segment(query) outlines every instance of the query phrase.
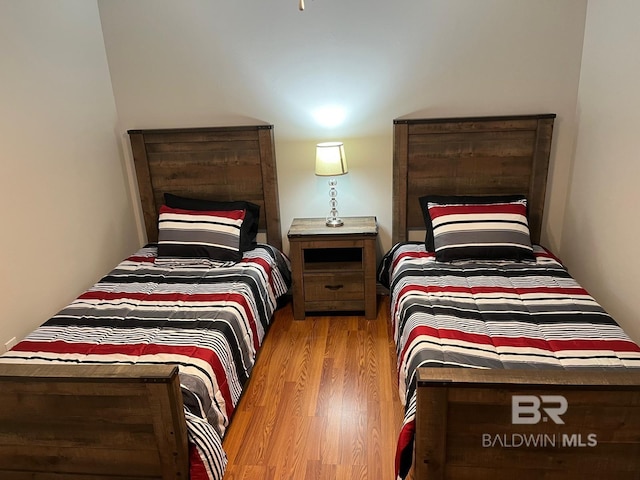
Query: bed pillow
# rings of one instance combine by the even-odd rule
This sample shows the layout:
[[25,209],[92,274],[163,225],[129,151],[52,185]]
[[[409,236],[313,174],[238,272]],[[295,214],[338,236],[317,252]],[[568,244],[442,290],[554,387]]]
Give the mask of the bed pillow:
[[[431,228],[432,251],[436,252],[436,260],[441,261],[464,260],[464,259],[535,260],[527,220],[527,204],[524,196],[478,197],[455,197],[427,196],[420,199],[421,206],[427,211]],[[425,239],[426,249],[430,247]]]
[[435,252],[434,248],[433,227],[428,208],[428,203],[449,204],[484,204],[501,203],[516,202],[520,200],[526,200],[525,195],[496,195],[490,196],[468,195],[428,195],[419,198],[419,202],[423,216],[426,231],[425,236],[425,247],[428,252]]
[[191,210],[218,211],[245,210],[245,218],[241,228],[240,247],[242,252],[253,249],[257,243],[256,240],[259,226],[260,206],[251,202],[243,201],[216,201],[195,199],[183,197],[168,193],[164,193],[165,205],[172,208]]
[[245,217],[245,210],[211,211],[178,209],[164,205],[160,208],[159,221],[158,258],[195,258],[208,259],[220,262],[237,262],[243,257],[240,248],[240,230]]

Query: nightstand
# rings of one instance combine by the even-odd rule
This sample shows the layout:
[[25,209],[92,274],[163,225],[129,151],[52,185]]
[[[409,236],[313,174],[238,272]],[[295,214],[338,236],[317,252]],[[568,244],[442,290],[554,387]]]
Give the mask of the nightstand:
[[294,218],[288,233],[293,277],[293,303],[294,319],[304,319],[307,312],[358,311],[364,311],[366,319],[375,319],[377,314],[376,285],[376,250],[377,228],[376,217],[343,217],[344,225],[340,227],[326,227],[324,218]]

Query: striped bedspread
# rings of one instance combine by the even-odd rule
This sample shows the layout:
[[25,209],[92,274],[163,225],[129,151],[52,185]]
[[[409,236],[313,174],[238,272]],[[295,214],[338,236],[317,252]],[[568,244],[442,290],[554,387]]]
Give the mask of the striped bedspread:
[[25,363],[149,364],[166,363],[178,365],[184,401],[191,460],[191,478],[222,479],[227,459],[222,449],[221,440],[253,366],[279,297],[286,293],[291,280],[288,260],[277,250],[267,245],[260,245],[245,253],[241,261],[231,266],[214,268],[203,264],[156,263],[156,246],[147,246],[119,264],[115,269],[0,358],[2,362]]
[[400,398],[405,402],[405,417],[397,448],[396,469],[398,478],[405,478],[411,467],[415,429],[416,395],[415,371],[419,367],[450,367],[534,369],[607,368],[640,368],[640,349],[550,253],[536,245],[534,250],[536,261],[519,262],[497,261],[464,261],[449,263],[436,262],[434,254],[425,252],[424,244],[397,244],[384,258],[379,269],[379,280],[389,286],[391,291],[391,319],[397,351]]

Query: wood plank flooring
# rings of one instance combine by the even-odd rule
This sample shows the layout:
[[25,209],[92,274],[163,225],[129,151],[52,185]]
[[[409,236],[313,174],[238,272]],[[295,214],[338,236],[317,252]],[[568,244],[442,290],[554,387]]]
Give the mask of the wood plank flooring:
[[397,390],[394,345],[388,324],[389,306],[388,297],[379,297],[377,320],[367,320],[362,316],[309,316],[304,320],[294,320],[290,303],[278,311],[260,353],[248,386],[239,404],[223,443],[229,461],[224,480],[257,479],[336,480],[393,479],[396,440],[402,422],[403,412]]

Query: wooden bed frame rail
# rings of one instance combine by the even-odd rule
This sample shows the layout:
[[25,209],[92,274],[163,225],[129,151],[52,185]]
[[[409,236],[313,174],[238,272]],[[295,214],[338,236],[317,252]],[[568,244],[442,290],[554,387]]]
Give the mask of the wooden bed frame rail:
[[419,368],[417,395],[415,478],[420,480],[477,479],[560,480],[593,478],[640,479],[640,371],[485,370],[461,368]]
[[132,365],[120,366],[0,364],[0,479],[9,480],[116,479],[120,480],[149,479],[176,480],[189,478],[187,435],[177,366],[167,365]]

